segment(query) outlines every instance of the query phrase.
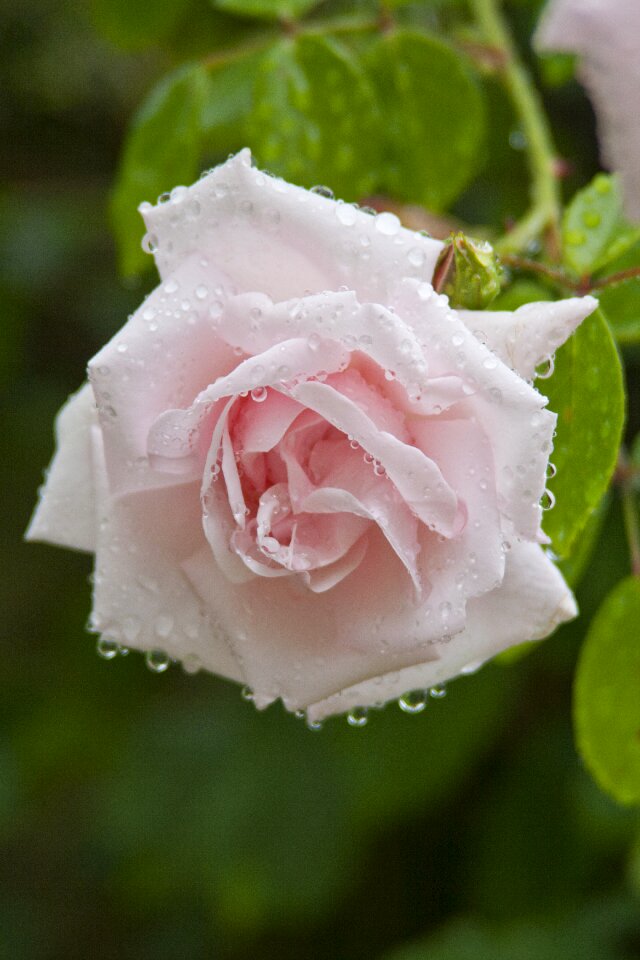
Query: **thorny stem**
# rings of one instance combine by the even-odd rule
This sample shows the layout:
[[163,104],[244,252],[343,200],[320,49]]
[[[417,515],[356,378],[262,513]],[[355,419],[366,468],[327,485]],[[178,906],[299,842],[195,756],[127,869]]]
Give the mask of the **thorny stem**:
[[374,32],[388,27],[388,21],[381,22],[381,18],[363,17],[339,17],[331,20],[298,22],[284,19],[279,22],[279,31],[271,31],[230,49],[215,52],[203,60],[203,65],[207,68],[216,69],[243,58],[249,54],[265,49],[281,36],[290,37],[299,34],[309,35],[331,33],[361,33]]
[[608,276],[595,281],[590,284],[589,289],[594,290],[602,289],[620,282],[638,277],[640,277],[640,266],[636,266],[628,269]]
[[504,265],[523,272],[531,272],[545,277],[555,285],[581,296],[595,291],[602,290],[608,287],[627,280],[640,277],[640,265],[607,276],[596,280],[586,276],[578,280],[568,276],[565,272],[541,262],[510,254],[502,254],[501,259]]
[[640,536],[633,480],[635,473],[629,462],[626,450],[622,447],[619,454],[616,477],[620,487],[625,530],[629,548],[632,572],[634,576],[640,578]]
[[545,277],[556,285],[575,292],[582,289],[582,283],[574,280],[561,270],[552,267],[544,263],[513,255],[503,253],[500,258],[504,265],[523,272],[529,272],[538,274]]
[[524,250],[530,242],[545,234],[550,255],[555,259],[559,251],[559,226],[561,203],[557,174],[556,154],[550,130],[542,104],[529,73],[522,62],[500,10],[500,0],[469,0],[471,8],[489,46],[503,54],[498,64],[527,143],[528,160],[532,179],[530,208],[523,218],[495,244],[498,254],[513,254]]

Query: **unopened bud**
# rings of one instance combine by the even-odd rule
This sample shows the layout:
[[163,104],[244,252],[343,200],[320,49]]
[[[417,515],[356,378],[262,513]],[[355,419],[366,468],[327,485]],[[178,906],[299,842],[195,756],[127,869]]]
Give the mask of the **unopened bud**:
[[439,257],[434,271],[433,284],[435,290],[448,296],[452,306],[467,309],[484,309],[493,301],[500,291],[501,285],[501,269],[498,257],[489,242],[473,239],[460,232],[451,235]]

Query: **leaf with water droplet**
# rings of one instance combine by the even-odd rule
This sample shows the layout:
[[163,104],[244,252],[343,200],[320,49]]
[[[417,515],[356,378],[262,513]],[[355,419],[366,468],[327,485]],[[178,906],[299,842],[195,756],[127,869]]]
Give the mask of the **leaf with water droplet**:
[[558,473],[547,484],[557,500],[555,508],[545,515],[543,526],[552,541],[554,551],[561,557],[568,557],[576,538],[605,493],[615,466],[624,418],[625,405],[621,364],[615,344],[601,312],[597,311],[584,321],[577,331],[557,353],[554,374],[545,384],[550,409],[559,416],[552,458]]
[[110,216],[118,245],[121,270],[126,276],[141,272],[151,261],[141,248],[140,241],[145,229],[136,207],[143,201],[154,202],[161,193],[179,184],[192,182],[199,172],[201,127],[201,118],[207,90],[208,78],[205,70],[200,64],[180,68],[167,76],[155,87],[134,118],[126,141],[110,206]]
[[355,200],[371,192],[375,185],[375,173],[379,167],[379,128],[371,85],[355,55],[332,38],[315,35],[300,35],[276,44],[262,61],[254,91],[254,107],[247,123],[247,137],[261,163],[285,178],[307,187],[323,183],[328,183],[337,196],[347,200]]
[[593,621],[583,647],[577,670],[574,692],[574,719],[577,744],[588,768],[600,786],[620,802],[626,804],[640,804],[640,647],[637,636],[637,628],[640,621],[640,579],[630,576],[618,584],[607,598]]
[[452,203],[482,163],[482,144],[485,128],[484,98],[470,65],[460,53],[441,40],[409,30],[396,30],[381,37],[371,48],[366,61],[374,85],[381,114],[381,131],[385,138],[384,147],[383,188],[394,196],[419,202],[436,211],[444,209]]
[[616,177],[599,173],[589,185],[577,193],[565,211],[562,227],[563,257],[565,266],[578,277],[590,276],[601,271],[614,260],[620,256],[640,239],[640,228],[629,224],[623,215],[621,195]]

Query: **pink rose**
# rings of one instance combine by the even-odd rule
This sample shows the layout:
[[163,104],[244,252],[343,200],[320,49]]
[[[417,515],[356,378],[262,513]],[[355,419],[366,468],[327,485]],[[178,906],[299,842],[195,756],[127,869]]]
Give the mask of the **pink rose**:
[[640,220],[640,114],[637,107],[640,92],[640,0],[550,0],[537,33],[536,44],[542,50],[571,52],[580,56],[579,76],[590,95],[598,118],[601,151],[604,165],[620,172],[628,216]]
[[542,546],[540,505],[556,419],[531,383],[537,363],[556,349],[596,304],[591,298],[527,305],[514,313],[456,312],[428,283],[442,244],[404,229],[393,214],[373,215],[258,172],[245,150],[190,187],[175,189],[167,203],[142,208],[163,282],[89,365],[89,383],[66,404],[57,422],[58,450],[27,536],[96,552],[92,626],[105,637],[142,650],[162,649],[192,670],[199,666],[248,685],[261,709],[280,696],[289,710],[305,709],[311,721],[441,683],[515,643],[544,636],[576,612],[573,596]]

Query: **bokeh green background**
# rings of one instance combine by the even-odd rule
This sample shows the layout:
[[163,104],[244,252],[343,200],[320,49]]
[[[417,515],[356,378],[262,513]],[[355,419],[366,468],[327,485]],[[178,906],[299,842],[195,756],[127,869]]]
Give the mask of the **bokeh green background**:
[[[142,18],[141,40],[121,39],[104,20],[109,1],[0,0],[1,75],[0,320],[2,539],[0,807],[0,956],[9,960],[164,960],[170,958],[314,960],[635,960],[640,957],[640,825],[637,812],[618,807],[595,787],[576,756],[571,731],[571,680],[584,630],[604,595],[629,569],[618,502],[612,497],[595,552],[577,592],[583,616],[516,663],[494,665],[450,685],[447,696],[413,718],[390,706],[359,731],[336,719],[316,734],[275,706],[262,715],[241,699],[238,688],[208,676],[187,677],[177,666],[161,676],[151,675],[135,652],[108,663],[100,660],[84,627],[90,606],[90,557],[21,541],[53,443],[52,420],[63,400],[82,382],[86,360],[116,331],[152,285],[152,275],[120,281],[106,206],[128,120],[155,81],[192,51],[231,42],[246,25],[215,12],[204,0],[192,0],[188,14],[147,45]],[[459,203],[456,212],[470,221],[490,222],[521,211],[526,182],[521,157],[509,142],[511,118],[497,92],[493,106],[505,133],[489,146],[493,161]],[[597,169],[591,110],[576,84],[545,90],[558,138],[576,160],[576,185]],[[510,13],[521,37],[530,29],[534,4],[513,2]],[[632,384],[632,423],[637,406]]]

